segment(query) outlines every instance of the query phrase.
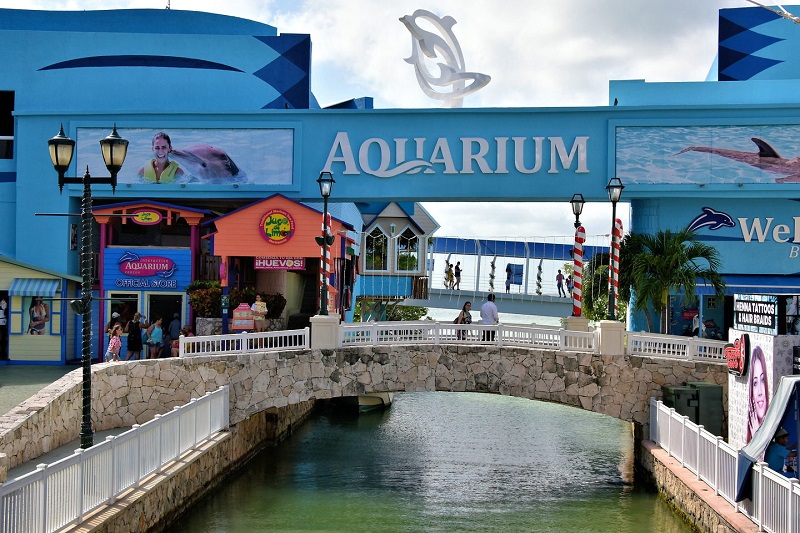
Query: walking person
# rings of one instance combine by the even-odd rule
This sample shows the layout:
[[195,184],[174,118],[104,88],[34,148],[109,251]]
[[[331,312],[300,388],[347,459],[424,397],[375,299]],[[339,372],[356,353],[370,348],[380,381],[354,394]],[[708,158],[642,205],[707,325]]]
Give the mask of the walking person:
[[565,278],[560,269],[559,268],[556,278],[558,293],[559,297],[567,297],[566,293],[564,290],[564,282]]
[[163,336],[162,323],[162,317],[156,317],[155,321],[151,324],[147,330],[147,336],[149,348],[149,359],[155,359],[159,357],[162,347]]
[[119,355],[121,347],[121,343],[120,334],[122,330],[122,326],[116,323],[112,328],[112,329],[108,346],[104,358],[104,362],[108,362],[112,361],[116,362],[120,361]]
[[462,271],[460,265],[460,261],[456,263],[454,272],[455,278],[455,282],[454,289],[456,290],[460,290],[461,277],[461,273]]
[[135,312],[133,319],[128,322],[125,327],[124,332],[128,334],[127,347],[128,352],[125,358],[126,361],[131,359],[135,355],[137,360],[142,358],[141,353],[143,347],[142,332],[142,322],[143,318],[139,312]]
[[572,277],[571,274],[567,276],[566,281],[566,288],[569,295],[570,297],[573,294],[574,282]]
[[453,289],[455,282],[455,277],[453,268],[453,264],[448,264],[446,275],[446,288]]
[[[487,296],[487,301],[482,306],[480,312],[481,320],[481,324],[494,326],[499,324],[499,319],[498,310],[495,301],[495,295],[491,293]],[[482,331],[482,341],[494,341],[495,339],[496,331],[492,330],[490,331]]]
[[[472,324],[472,318],[470,313],[471,307],[471,301],[466,301],[455,321],[456,324]],[[457,339],[460,340],[464,339],[466,336],[466,330],[458,328],[457,331]]]

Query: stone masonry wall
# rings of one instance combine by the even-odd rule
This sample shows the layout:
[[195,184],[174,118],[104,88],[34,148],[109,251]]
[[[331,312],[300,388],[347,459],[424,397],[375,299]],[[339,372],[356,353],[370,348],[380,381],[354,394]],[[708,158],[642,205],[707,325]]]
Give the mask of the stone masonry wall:
[[[721,385],[727,399],[727,370],[724,364],[630,356],[610,356],[519,348],[476,346],[387,346],[240,355],[164,359],[93,365],[93,421],[95,431],[141,424],[224,384],[231,384],[230,419],[233,425],[258,412],[312,400],[388,391],[466,391],[489,392],[561,403],[635,422],[638,438],[647,434],[649,397],[661,397],[661,385],[677,385],[687,381],[705,381]],[[48,387],[0,419],[0,452],[8,456],[10,469],[78,437],[81,408],[81,370],[76,370]]]

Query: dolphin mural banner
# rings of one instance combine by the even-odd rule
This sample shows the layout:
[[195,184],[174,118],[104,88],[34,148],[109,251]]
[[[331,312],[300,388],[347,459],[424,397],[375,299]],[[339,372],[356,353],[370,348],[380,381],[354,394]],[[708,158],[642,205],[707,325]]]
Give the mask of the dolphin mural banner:
[[[213,185],[250,185],[293,186],[294,148],[294,130],[290,128],[248,129],[188,129],[164,127],[160,128],[117,128],[119,134],[129,141],[128,153],[123,167],[118,176],[118,185],[138,184],[156,187],[164,185],[202,186]],[[105,128],[77,128],[76,159],[78,169],[89,168],[96,172],[105,167],[96,144],[109,133]],[[143,171],[160,156],[154,151],[156,135],[165,133],[170,141],[163,141],[163,135],[159,135],[159,140],[165,145],[172,145],[167,151],[159,154],[175,168],[171,171],[162,173],[159,180],[154,180]]]
[[624,176],[625,185],[647,185],[776,184],[800,182],[800,125],[788,124],[754,124],[750,125],[702,126],[618,126],[615,131],[616,153],[616,175]]

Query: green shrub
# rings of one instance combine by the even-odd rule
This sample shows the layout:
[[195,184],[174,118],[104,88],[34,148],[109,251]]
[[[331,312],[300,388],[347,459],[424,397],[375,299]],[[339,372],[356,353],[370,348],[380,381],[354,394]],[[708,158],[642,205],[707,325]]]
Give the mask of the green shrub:
[[[222,288],[219,281],[194,281],[187,288],[190,304],[197,318],[222,318],[221,300],[222,296]],[[244,302],[249,306],[255,301],[256,289],[251,287],[239,288],[231,288],[229,292],[230,304],[230,312]],[[285,297],[279,293],[273,294],[262,294],[268,309],[267,318],[279,318],[287,303]]]

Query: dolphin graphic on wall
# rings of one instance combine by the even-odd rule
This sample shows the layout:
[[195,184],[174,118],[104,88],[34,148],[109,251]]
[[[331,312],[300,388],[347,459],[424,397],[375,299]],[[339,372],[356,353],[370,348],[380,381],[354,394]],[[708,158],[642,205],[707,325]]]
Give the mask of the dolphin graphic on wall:
[[693,232],[703,227],[707,227],[711,230],[716,230],[725,227],[735,227],[736,225],[731,216],[726,213],[717,211],[709,207],[703,207],[702,209],[703,213],[698,216],[688,225],[687,230]]
[[180,149],[170,152],[170,157],[177,161],[193,175],[199,178],[207,179],[212,178],[228,178],[239,174],[239,168],[225,151],[210,145],[204,144],[200,144],[180,150]]
[[770,173],[784,175],[784,177],[776,178],[776,183],[795,183],[800,182],[800,158],[786,159],[781,157],[771,145],[761,138],[751,138],[758,148],[758,152],[746,152],[742,151],[699,146],[685,148],[674,155],[680,155],[689,151],[708,153],[716,155],[747,164]]

